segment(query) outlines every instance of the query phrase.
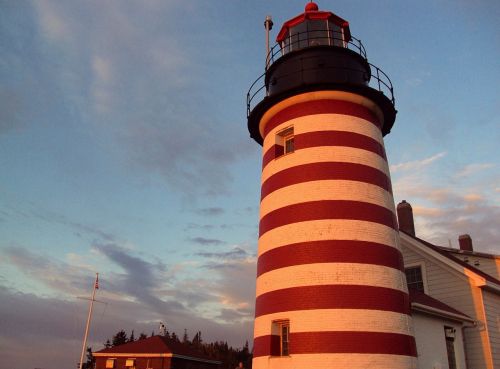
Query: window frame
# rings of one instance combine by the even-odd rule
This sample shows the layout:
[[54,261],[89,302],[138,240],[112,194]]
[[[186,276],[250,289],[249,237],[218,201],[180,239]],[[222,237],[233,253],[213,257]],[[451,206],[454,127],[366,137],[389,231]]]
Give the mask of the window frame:
[[[280,325],[280,356],[290,356],[289,348],[290,340],[290,323],[288,319],[287,321],[283,321]],[[284,338],[284,330],[286,330],[286,341]]]
[[[282,155],[285,155],[293,153],[295,151],[294,136],[295,135],[291,134],[289,135],[288,135],[283,138],[284,144],[284,154]],[[288,150],[289,146],[288,147],[288,143],[291,143],[291,150]]]
[[[281,147],[283,150],[283,152],[275,155],[275,159],[291,154],[295,152],[295,140],[294,127],[295,126],[291,125],[276,132],[275,137],[275,145]],[[291,147],[291,150],[288,148]],[[291,145],[289,146],[289,142]]]
[[428,289],[426,275],[427,275],[426,271],[426,267],[424,262],[418,262],[414,263],[406,264],[404,266],[404,270],[406,283],[408,290],[410,290],[406,276],[406,270],[409,269],[416,268],[420,268],[422,280],[423,287],[423,291],[419,291],[426,294],[428,293]]
[[[448,365],[449,369],[457,369],[457,360],[455,346],[455,340],[456,336],[455,335],[456,329],[453,327],[448,326],[444,326],[444,332],[446,348],[447,357]],[[449,330],[453,333],[450,335],[448,335],[448,330]]]
[[[286,357],[290,356],[290,319],[280,319],[272,321],[272,334],[276,334],[279,338],[280,345],[279,350],[279,354],[271,355],[277,357]],[[283,333],[286,332],[286,334]]]

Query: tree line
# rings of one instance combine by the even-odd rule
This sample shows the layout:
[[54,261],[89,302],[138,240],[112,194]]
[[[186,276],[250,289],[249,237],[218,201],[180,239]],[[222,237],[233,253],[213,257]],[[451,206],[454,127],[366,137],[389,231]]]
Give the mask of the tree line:
[[[220,369],[233,369],[237,366],[239,362],[243,362],[245,369],[251,369],[252,359],[252,354],[249,349],[248,340],[242,348],[234,348],[224,341],[207,342],[203,341],[201,331],[197,331],[192,340],[190,339],[186,328],[181,339],[175,332],[165,331],[162,335],[174,341],[190,347],[203,354],[211,358],[222,362]],[[124,329],[122,329],[113,335],[111,339],[107,339],[104,345],[105,349],[123,344],[149,338],[146,334],[142,333],[136,338],[133,329],[129,337]],[[89,346],[87,350],[87,362],[83,364],[83,369],[94,369],[95,360],[92,356],[92,350]],[[155,336],[153,331],[150,336]]]

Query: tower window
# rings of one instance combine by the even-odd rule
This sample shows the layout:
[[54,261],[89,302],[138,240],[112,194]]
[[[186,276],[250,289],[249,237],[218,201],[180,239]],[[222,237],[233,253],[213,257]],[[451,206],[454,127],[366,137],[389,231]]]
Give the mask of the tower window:
[[[271,351],[273,356],[289,356],[289,345],[290,339],[289,341],[290,331],[290,324],[289,320],[281,320],[277,321],[272,321],[272,334],[275,338],[273,341],[275,342],[274,346]],[[277,345],[279,341],[279,346]]]
[[294,131],[293,126],[280,131],[276,135],[276,139],[275,144],[276,142],[275,158],[288,154],[293,153],[295,149],[294,138]]
[[407,283],[408,289],[410,290],[414,290],[422,292],[424,292],[424,286],[422,274],[422,270],[421,266],[417,266],[413,267],[405,268],[405,272]]

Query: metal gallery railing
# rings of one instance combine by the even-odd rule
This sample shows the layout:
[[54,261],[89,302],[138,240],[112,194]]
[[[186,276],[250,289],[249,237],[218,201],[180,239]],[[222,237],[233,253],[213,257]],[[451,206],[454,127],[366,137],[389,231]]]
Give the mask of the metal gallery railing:
[[[367,60],[365,48],[359,39],[352,37],[350,41],[345,42],[341,33],[330,31],[310,31],[294,34],[293,36],[286,39],[280,44],[276,44],[269,52],[266,59],[266,70],[277,60],[284,55],[296,51],[311,47],[320,46],[344,47],[354,51]],[[371,77],[367,84],[370,87],[381,92],[395,105],[394,91],[392,83],[387,74],[383,72],[380,68],[372,64],[367,61],[371,71]],[[247,94],[247,115],[249,115],[255,106],[267,96],[270,88],[265,83],[265,78],[266,72],[264,72],[251,85]],[[331,68],[339,71],[365,73],[365,70],[355,70],[345,67],[336,66]],[[314,69],[301,69],[279,77],[286,78],[292,74],[305,72],[315,70]]]

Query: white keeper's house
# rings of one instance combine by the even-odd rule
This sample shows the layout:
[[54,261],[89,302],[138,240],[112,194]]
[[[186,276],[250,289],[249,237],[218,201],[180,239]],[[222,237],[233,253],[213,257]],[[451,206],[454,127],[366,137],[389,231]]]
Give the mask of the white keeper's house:
[[470,235],[459,235],[460,249],[437,246],[418,238],[415,234],[412,210],[410,204],[404,201],[397,205],[400,234],[405,271],[410,297],[415,339],[417,348],[417,361],[419,369],[500,369],[500,256],[474,251]]

